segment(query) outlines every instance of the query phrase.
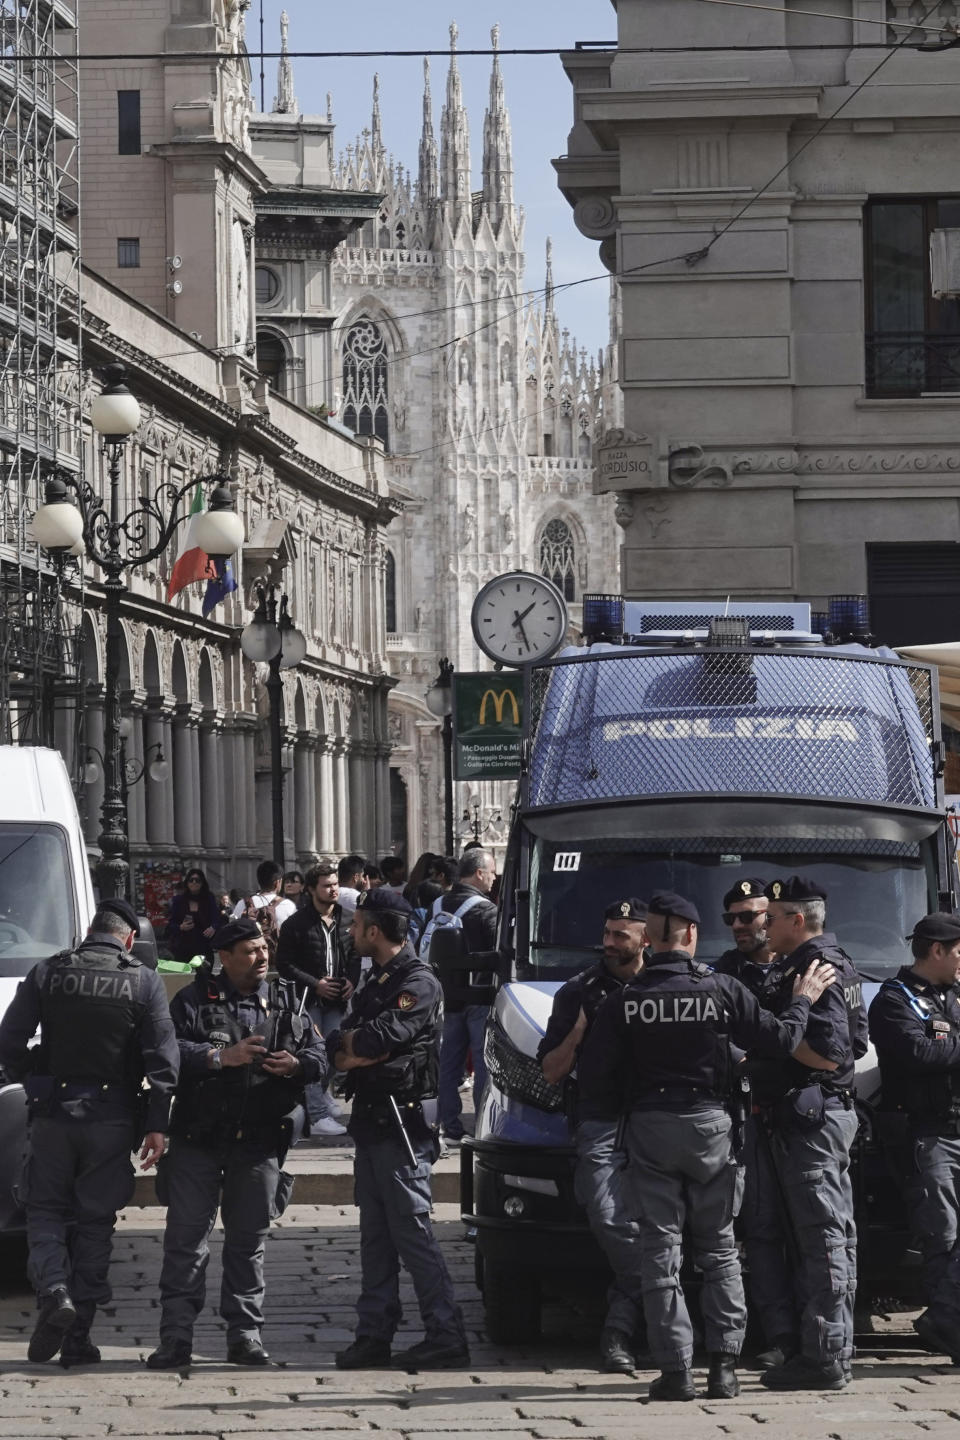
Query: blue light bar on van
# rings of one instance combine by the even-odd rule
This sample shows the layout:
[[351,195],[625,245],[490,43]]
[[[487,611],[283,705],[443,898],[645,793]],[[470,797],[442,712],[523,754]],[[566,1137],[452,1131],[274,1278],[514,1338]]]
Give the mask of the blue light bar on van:
[[830,630],[835,634],[843,635],[869,632],[869,601],[866,595],[836,595],[829,598],[828,622]]
[[611,640],[622,637],[624,629],[624,610],[622,597],[610,595],[594,593],[584,595],[582,607],[582,633],[585,642],[596,640]]
[[829,617],[827,612],[821,612],[811,611],[811,617],[810,628],[812,633],[823,635],[829,631]]

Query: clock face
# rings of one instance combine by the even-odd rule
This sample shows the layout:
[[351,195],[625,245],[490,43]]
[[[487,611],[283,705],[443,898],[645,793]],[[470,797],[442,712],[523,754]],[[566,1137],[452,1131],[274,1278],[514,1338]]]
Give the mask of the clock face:
[[563,640],[567,630],[568,620],[565,602],[559,590],[547,578],[523,572],[515,572],[498,577],[484,586],[475,599],[472,614],[473,633],[479,647],[493,660],[505,665],[518,666],[545,659],[553,653]]

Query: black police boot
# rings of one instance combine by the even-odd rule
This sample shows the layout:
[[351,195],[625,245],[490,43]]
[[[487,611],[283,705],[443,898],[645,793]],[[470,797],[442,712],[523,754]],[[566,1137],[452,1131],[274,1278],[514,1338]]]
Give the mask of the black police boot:
[[952,1364],[960,1364],[960,1333],[943,1321],[931,1315],[928,1309],[914,1320],[913,1326],[925,1349],[936,1354],[944,1354],[950,1357]]
[[633,1374],[636,1366],[630,1337],[621,1330],[606,1326],[600,1333],[601,1370],[605,1373]]
[[740,1388],[736,1373],[737,1355],[719,1353],[711,1355],[706,1398],[715,1399],[736,1398],[740,1392]]
[[227,1363],[251,1367],[266,1367],[272,1363],[258,1336],[245,1336],[227,1346]]
[[180,1370],[189,1367],[192,1361],[191,1342],[187,1340],[169,1339],[162,1339],[158,1348],[147,1357],[145,1364],[150,1370]]
[[775,1390],[841,1390],[849,1383],[841,1359],[825,1363],[814,1362],[801,1355],[796,1355],[780,1366],[764,1371],[760,1378],[762,1385]]
[[394,1366],[412,1373],[421,1370],[462,1369],[470,1364],[470,1353],[465,1341],[461,1337],[455,1336],[448,1339],[444,1337],[427,1338],[394,1356]]
[[38,1298],[40,1303],[38,1319],[28,1347],[28,1359],[32,1362],[42,1362],[52,1359],[60,1350],[67,1332],[77,1320],[77,1314],[66,1287],[58,1284],[45,1295]]
[[649,1384],[648,1399],[660,1401],[693,1401],[696,1397],[696,1391],[691,1370],[689,1368],[679,1371],[662,1372],[660,1376]]
[[373,1369],[390,1369],[392,1359],[390,1345],[387,1341],[368,1336],[361,1335],[344,1350],[335,1354],[334,1361],[336,1368],[344,1370]]
[[89,1327],[88,1323],[78,1323],[73,1326],[64,1339],[60,1353],[60,1364],[65,1368],[97,1364],[102,1360],[100,1349],[90,1341]]
[[799,1352],[800,1346],[798,1337],[792,1334],[785,1334],[775,1338],[773,1344],[756,1356],[756,1367],[762,1370],[771,1369],[784,1364]]

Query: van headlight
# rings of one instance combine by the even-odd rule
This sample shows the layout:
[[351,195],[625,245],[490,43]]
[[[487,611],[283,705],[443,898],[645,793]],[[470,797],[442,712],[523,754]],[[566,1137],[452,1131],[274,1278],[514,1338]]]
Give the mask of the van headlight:
[[508,1038],[502,1026],[495,1019],[487,1029],[484,1051],[487,1070],[493,1083],[504,1093],[547,1112],[558,1112],[564,1109],[563,1087],[550,1084],[545,1080],[538,1061],[519,1052]]

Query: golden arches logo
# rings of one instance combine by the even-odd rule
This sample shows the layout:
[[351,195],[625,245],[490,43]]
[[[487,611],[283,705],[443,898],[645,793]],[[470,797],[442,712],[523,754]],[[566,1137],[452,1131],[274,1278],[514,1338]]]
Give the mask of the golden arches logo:
[[487,705],[490,700],[493,705],[496,724],[502,725],[506,702],[509,701],[512,711],[514,725],[520,726],[520,713],[517,699],[515,693],[509,688],[497,693],[488,688],[484,693],[480,703],[479,716],[479,726],[487,725]]

